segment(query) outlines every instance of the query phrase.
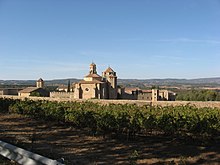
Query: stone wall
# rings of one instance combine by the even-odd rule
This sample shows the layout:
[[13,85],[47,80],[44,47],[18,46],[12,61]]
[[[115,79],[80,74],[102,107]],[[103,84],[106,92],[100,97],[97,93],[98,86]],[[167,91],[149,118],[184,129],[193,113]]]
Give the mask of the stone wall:
[[[220,108],[220,101],[208,101],[204,102],[198,101],[159,101],[153,102],[149,101],[137,100],[111,100],[87,99],[89,100],[83,99],[64,98],[60,98],[42,97],[28,97],[28,99],[35,100],[41,100],[56,101],[60,102],[65,101],[79,101],[77,102],[89,101],[105,105],[112,104],[135,104],[141,106],[145,105],[148,106],[181,106],[188,105],[195,106],[199,108],[204,107],[210,107],[214,108],[215,107]],[[0,95],[0,98],[4,98],[21,99],[25,99],[25,97],[14,96],[6,95]]]
[[5,89],[0,89],[0,95],[18,95],[18,92],[24,88],[3,88]]
[[138,97],[137,95],[138,99],[138,100],[142,100],[151,101],[152,99],[152,93],[148,93],[146,92],[144,93],[138,93]]
[[53,98],[59,98],[57,99],[62,98],[74,98],[74,93],[72,92],[50,92],[50,97]]
[[82,98],[85,99],[94,98],[98,98],[96,96],[97,92],[96,88],[96,84],[95,83],[93,84],[81,84],[82,94]]

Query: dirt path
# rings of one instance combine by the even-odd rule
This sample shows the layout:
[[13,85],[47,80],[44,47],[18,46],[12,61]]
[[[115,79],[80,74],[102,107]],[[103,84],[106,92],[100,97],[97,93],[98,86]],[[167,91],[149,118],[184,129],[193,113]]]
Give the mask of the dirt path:
[[[65,158],[66,164],[75,164],[79,165],[90,164],[131,164],[133,155],[133,161],[137,159],[136,163],[139,164],[194,164],[219,164],[220,160],[220,142],[210,145],[203,146],[189,141],[188,145],[180,139],[156,136],[148,136],[143,138],[139,138],[133,142],[129,142],[125,140],[118,140],[110,138],[105,139],[99,136],[97,137],[92,136],[90,132],[86,130],[81,130],[65,126],[61,126],[55,123],[41,122],[23,116],[7,114],[0,114],[0,140],[6,141],[34,152],[54,159]],[[135,150],[137,151],[138,155],[135,155]]]

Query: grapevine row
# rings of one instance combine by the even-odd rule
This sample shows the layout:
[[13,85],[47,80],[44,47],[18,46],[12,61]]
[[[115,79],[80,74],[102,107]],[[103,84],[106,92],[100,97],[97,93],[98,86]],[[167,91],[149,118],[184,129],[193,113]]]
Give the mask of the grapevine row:
[[118,104],[102,105],[90,102],[58,102],[40,101],[24,100],[0,99],[0,111],[3,112],[16,113],[39,119],[42,119],[49,122],[54,121],[71,124],[75,127],[82,128],[88,128],[94,134],[99,133],[104,135],[109,134],[114,134],[119,135],[126,134],[130,137],[140,134],[151,133],[157,131],[168,134],[184,134],[189,133],[198,135],[203,134],[213,135],[220,132],[220,109],[216,108],[198,108],[190,106],[162,107],[140,106],[128,104],[124,105]]

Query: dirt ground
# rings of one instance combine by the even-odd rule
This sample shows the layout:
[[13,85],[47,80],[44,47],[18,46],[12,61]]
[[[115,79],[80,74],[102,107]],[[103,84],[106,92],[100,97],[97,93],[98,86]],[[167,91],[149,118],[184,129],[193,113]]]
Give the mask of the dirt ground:
[[93,165],[98,164],[102,165],[113,164],[138,164],[142,165],[147,164],[157,165],[162,164],[220,164],[220,142],[215,142],[207,144],[203,144],[195,141],[172,137],[167,137],[163,135],[139,137],[132,141],[114,139],[109,137],[105,138],[98,136],[94,137],[88,130],[82,130],[67,126],[62,125],[55,123],[49,123],[41,121],[37,121],[23,116],[8,114],[0,114],[0,140],[5,141],[18,146],[42,155],[54,159],[64,158],[67,165]]

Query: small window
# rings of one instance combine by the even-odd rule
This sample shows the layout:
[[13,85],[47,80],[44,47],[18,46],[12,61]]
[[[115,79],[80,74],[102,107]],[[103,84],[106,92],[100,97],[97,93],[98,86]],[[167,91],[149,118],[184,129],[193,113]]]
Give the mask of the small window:
[[89,91],[89,88],[85,88],[85,91]]

